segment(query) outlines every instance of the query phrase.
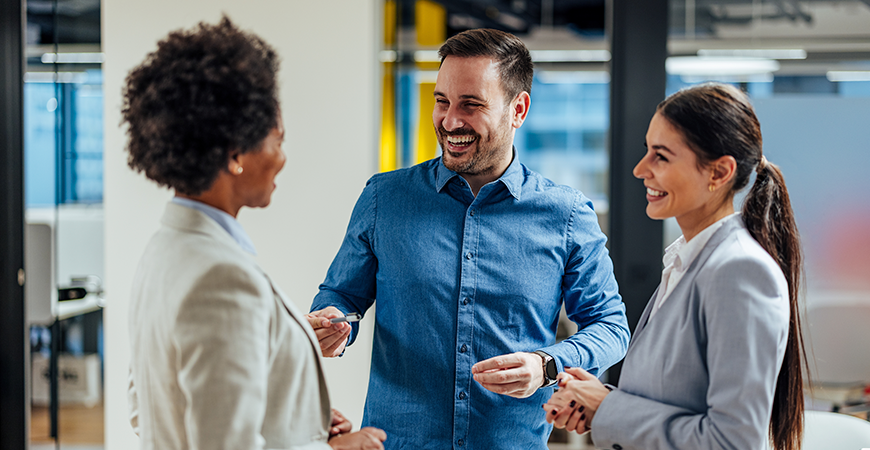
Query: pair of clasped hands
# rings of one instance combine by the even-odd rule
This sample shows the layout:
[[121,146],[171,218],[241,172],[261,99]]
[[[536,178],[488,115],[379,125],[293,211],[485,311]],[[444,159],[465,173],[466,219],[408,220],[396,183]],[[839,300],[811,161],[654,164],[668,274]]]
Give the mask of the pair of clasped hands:
[[[602,399],[609,391],[597,378],[579,368],[571,368],[558,375],[560,388],[543,407],[547,415],[547,421],[558,427],[581,433],[588,431],[588,426]],[[542,358],[534,353],[518,352],[505,355],[498,356],[479,362],[472,367],[473,378],[486,389],[496,393],[517,398],[528,398],[543,384]],[[352,326],[346,322],[331,323],[331,319],[344,317],[343,313],[333,306],[306,314],[309,323],[315,331],[324,357],[335,357],[341,355],[345,349]]]
[[596,377],[579,368],[565,368],[565,372],[558,374],[558,389],[543,407],[546,414],[546,420],[556,427],[581,434],[589,431],[593,418],[605,396],[610,392]]

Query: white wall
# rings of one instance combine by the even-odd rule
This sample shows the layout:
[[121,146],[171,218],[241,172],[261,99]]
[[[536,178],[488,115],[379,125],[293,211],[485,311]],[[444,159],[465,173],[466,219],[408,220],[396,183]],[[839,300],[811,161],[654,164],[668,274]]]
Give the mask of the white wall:
[[[380,38],[381,2],[376,0],[289,1],[233,0],[102,0],[103,24],[105,123],[105,272],[107,305],[105,309],[105,411],[106,449],[127,450],[139,447],[127,420],[126,390],[129,349],[127,331],[128,294],[136,264],[148,238],[156,229],[164,205],[171,195],[127,168],[123,132],[119,127],[122,83],[127,72],[156,48],[156,42],[171,30],[190,27],[201,21],[216,22],[225,11],[241,28],[254,31],[275,47],[282,58],[280,82],[288,161],[277,181],[278,188],[267,210],[242,210],[240,220],[258,247],[260,266],[306,311],[340,243],[352,208],[368,177],[376,170],[377,122],[379,116],[378,43]],[[333,406],[346,414],[358,429],[368,378],[372,327],[366,326],[356,345],[341,359],[327,361],[326,369]]]

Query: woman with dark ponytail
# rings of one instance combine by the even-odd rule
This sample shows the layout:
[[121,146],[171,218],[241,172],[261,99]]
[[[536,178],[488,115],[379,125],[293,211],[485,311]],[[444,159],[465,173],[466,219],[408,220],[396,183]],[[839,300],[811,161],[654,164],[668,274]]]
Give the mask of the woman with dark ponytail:
[[[803,426],[802,366],[804,354],[798,311],[798,295],[802,273],[802,255],[796,224],[781,171],[763,156],[760,125],[748,98],[737,88],[712,82],[678,91],[659,104],[646,136],[646,153],[634,169],[634,175],[645,181],[648,216],[654,219],[676,218],[683,235],[666,249],[661,283],[643,313],[625,359],[618,388],[607,386],[580,369],[568,369],[560,377],[560,389],[544,407],[549,423],[580,433],[590,430],[596,447],[619,449],[752,449],[799,450]],[[734,195],[747,186],[753,173],[757,173],[740,213],[734,213]]]

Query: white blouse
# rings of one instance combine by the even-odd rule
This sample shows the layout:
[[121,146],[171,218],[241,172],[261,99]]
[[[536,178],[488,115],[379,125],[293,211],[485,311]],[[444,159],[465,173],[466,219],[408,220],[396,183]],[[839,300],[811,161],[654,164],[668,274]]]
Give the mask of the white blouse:
[[654,316],[685,274],[691,264],[713,235],[729,217],[740,212],[735,212],[710,225],[695,236],[691,241],[687,242],[682,235],[667,247],[663,259],[664,268],[661,281],[655,301],[648,320]]

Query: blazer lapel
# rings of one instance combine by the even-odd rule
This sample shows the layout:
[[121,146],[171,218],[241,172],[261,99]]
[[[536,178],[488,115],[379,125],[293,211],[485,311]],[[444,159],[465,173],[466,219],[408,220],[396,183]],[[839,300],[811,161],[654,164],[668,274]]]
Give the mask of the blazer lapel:
[[627,359],[633,348],[644,330],[649,319],[650,312],[658,291],[658,287],[648,302],[641,316],[631,337],[626,353],[625,359]]
[[[712,253],[714,249],[720,245],[724,239],[732,233],[734,229],[740,226],[741,216],[735,215],[727,220],[714,234],[688,268],[686,273],[675,287],[669,298],[678,298],[684,295],[681,291],[693,282],[694,276],[703,265]],[[653,294],[651,298],[648,302],[639,320],[629,345],[626,355],[630,352],[642,333],[647,327],[649,321],[649,317],[660,286],[659,286]],[[662,308],[673,304],[673,302],[667,303]]]
[[288,299],[283,293],[271,280],[265,273],[261,271],[269,282],[275,296],[279,299],[290,316],[305,332],[309,339],[310,344],[314,353],[319,376],[319,385],[320,391],[322,419],[325,429],[330,429],[331,425],[331,412],[330,401],[320,355],[321,351],[318,340],[312,328],[308,322],[297,310],[295,306],[290,303]]
[[724,222],[720,228],[713,234],[704,247],[688,268],[685,275],[675,287],[674,292],[678,289],[690,282],[686,280],[693,280],[695,275],[706,262],[715,249],[737,228],[741,226],[742,218],[738,215],[734,215]]

